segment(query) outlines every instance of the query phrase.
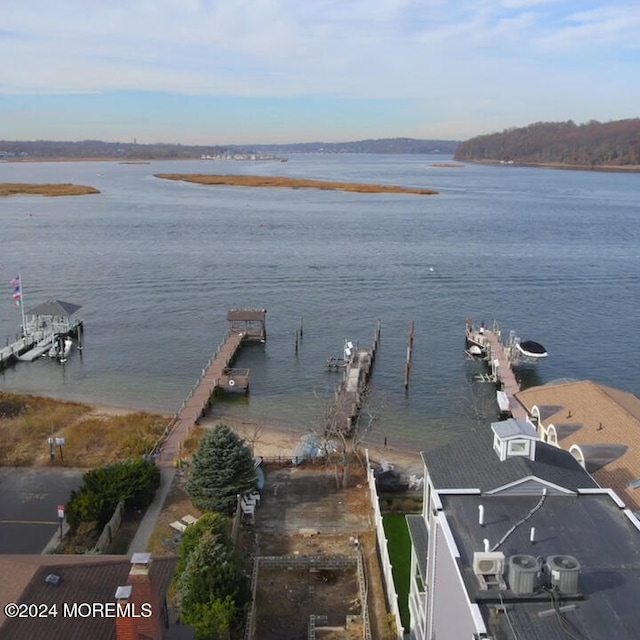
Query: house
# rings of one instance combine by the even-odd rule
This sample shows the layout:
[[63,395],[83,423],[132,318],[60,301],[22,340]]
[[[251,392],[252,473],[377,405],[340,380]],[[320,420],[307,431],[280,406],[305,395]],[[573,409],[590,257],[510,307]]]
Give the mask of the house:
[[186,631],[186,635],[177,635],[169,628],[166,595],[177,561],[176,557],[152,559],[149,553],[137,553],[128,558],[124,556],[8,555],[0,556],[0,598],[3,603],[17,603],[28,616],[6,617],[7,609],[0,616],[0,639],[5,640],[23,640],[27,638],[72,640],[89,638],[93,640],[165,640],[176,637],[186,638],[193,637],[190,628],[181,627],[175,632]]
[[422,454],[425,480],[423,514],[406,516],[412,544],[409,603],[411,639],[419,640],[557,640],[614,637],[618,640],[637,639],[640,625],[640,589],[640,523],[611,489],[602,489],[570,453],[540,440],[530,422],[510,419],[473,432],[455,442]]
[[570,452],[601,486],[613,489],[626,505],[636,513],[640,513],[640,398],[630,393],[587,380],[581,381],[563,380],[528,389],[517,394],[516,398],[527,410],[530,421],[537,430],[540,439]]

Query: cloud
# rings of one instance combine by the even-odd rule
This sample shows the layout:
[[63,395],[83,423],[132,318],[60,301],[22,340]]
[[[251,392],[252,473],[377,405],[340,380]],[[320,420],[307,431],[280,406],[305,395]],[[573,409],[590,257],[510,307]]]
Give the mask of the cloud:
[[[10,60],[0,77],[0,93],[17,95],[92,94],[142,91],[191,96],[294,99],[394,100],[404,105],[402,116],[422,110],[440,123],[440,114],[452,113],[451,122],[472,122],[474,106],[479,114],[492,112],[497,120],[515,112],[527,122],[523,104],[545,91],[553,91],[560,118],[572,117],[571,108],[593,82],[612,88],[611,65],[629,72],[637,60],[640,11],[635,1],[575,0],[347,0],[109,0],[32,1],[11,3],[4,11],[0,36],[0,58]],[[625,78],[621,91],[608,99],[632,109],[632,78]],[[600,69],[601,78],[583,79],[585,68]],[[571,94],[563,87],[567,73],[573,78]]]

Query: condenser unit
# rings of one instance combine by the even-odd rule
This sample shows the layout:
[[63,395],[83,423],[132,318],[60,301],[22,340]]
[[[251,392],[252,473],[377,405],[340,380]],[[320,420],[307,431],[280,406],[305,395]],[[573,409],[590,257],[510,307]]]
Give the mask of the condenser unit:
[[556,588],[560,594],[567,595],[579,593],[578,584],[578,579],[581,566],[575,557],[566,555],[554,555],[546,557],[546,562],[550,580],[551,587]]
[[513,555],[508,558],[508,581],[510,589],[514,594],[530,594],[534,593],[537,587],[539,566],[537,560],[534,556],[521,554],[523,555]]

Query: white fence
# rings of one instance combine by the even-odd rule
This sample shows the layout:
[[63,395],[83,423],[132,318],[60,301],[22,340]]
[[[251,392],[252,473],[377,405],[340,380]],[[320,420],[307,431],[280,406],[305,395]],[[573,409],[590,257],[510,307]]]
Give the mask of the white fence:
[[400,640],[404,639],[404,628],[401,622],[400,613],[398,603],[398,596],[396,591],[392,573],[392,566],[389,555],[386,535],[384,530],[382,516],[379,503],[374,473],[370,465],[368,451],[366,451],[367,469],[367,475],[370,493],[370,497],[373,510],[377,541],[386,596],[389,610],[395,621],[396,637]]

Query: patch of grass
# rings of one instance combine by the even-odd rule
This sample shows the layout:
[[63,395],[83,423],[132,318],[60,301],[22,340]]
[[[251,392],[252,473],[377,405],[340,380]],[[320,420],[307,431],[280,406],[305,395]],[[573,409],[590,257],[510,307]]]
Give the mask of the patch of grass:
[[165,416],[138,412],[116,416],[93,416],[77,421],[63,430],[61,434],[65,439],[65,464],[72,466],[91,467],[108,464],[121,460],[137,457],[149,453],[166,428],[168,420]]
[[398,595],[398,602],[402,623],[405,629],[409,629],[410,618],[408,604],[410,581],[411,543],[409,533],[404,514],[390,513],[383,516],[383,524],[388,543],[388,549],[390,557],[395,587]]
[[88,186],[67,183],[59,184],[41,184],[19,183],[0,183],[0,196],[25,195],[64,196],[94,194],[101,193],[98,189]]
[[34,464],[39,457],[48,456],[48,438],[56,435],[69,424],[74,422],[91,410],[89,405],[73,402],[65,402],[43,397],[0,392],[0,405],[10,408],[0,416],[0,458],[1,464],[12,466],[23,466]]
[[206,428],[200,425],[195,425],[189,429],[188,433],[182,444],[182,457],[188,459],[192,457],[192,456],[198,448],[200,441],[206,430]]
[[48,438],[64,437],[63,455],[65,466],[94,467],[139,456],[149,452],[162,435],[169,421],[165,416],[140,412],[133,412],[121,415],[94,415],[90,405],[25,394],[14,394],[0,391],[0,465],[23,466],[42,464],[61,464],[59,448],[55,447],[55,461],[50,461]]
[[251,187],[310,188],[326,190],[337,190],[362,193],[399,193],[425,195],[433,195],[439,193],[431,189],[414,188],[391,185],[316,180],[310,179],[296,179],[274,176],[236,175],[174,174],[155,174],[157,178],[179,181],[183,181],[206,185],[223,185]]

